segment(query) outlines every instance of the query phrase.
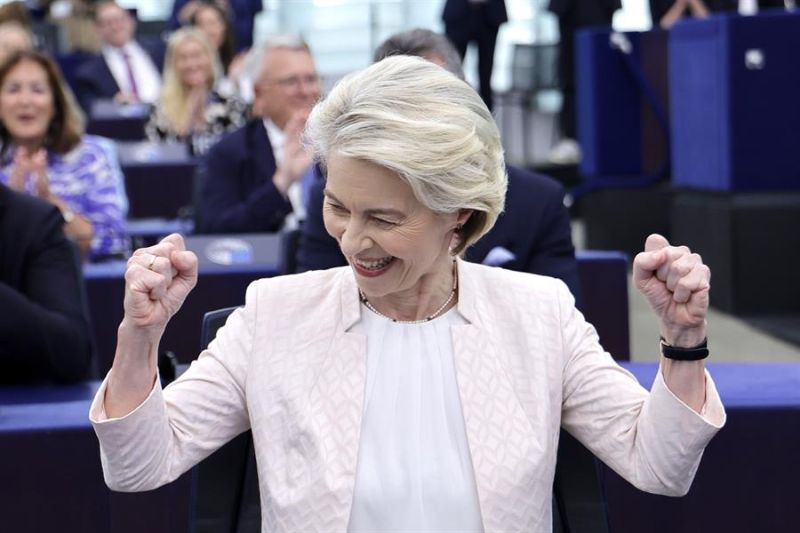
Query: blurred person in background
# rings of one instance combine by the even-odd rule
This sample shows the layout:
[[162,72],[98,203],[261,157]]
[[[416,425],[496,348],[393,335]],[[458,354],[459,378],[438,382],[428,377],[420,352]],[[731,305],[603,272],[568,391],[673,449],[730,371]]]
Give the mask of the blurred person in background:
[[446,0],[442,16],[445,26],[445,32],[448,38],[456,48],[463,60],[469,43],[473,42],[477,44],[479,80],[479,93],[491,112],[493,105],[491,81],[495,48],[499,27],[508,20],[506,8],[504,0]]
[[56,207],[42,200],[14,191],[0,183],[0,300],[2,307],[0,314],[0,385],[21,384],[44,382],[72,382],[89,378],[92,351],[89,323],[85,313],[79,265],[73,245],[64,236],[62,214]]
[[186,141],[194,155],[203,155],[227,131],[240,127],[246,122],[248,106],[228,90],[217,86],[223,72],[217,54],[202,31],[196,28],[187,27],[174,32],[169,40],[164,73],[164,84],[159,98],[146,127],[147,138],[154,141],[167,140]]
[[611,26],[614,13],[622,7],[621,0],[550,0],[549,8],[558,18],[560,36],[559,47],[559,77],[563,99],[559,119],[562,140],[553,147],[548,157],[549,161],[554,164],[565,165],[578,164],[583,156],[577,140],[575,58],[574,40],[576,31],[584,27],[597,26]]
[[0,65],[15,52],[23,50],[33,50],[33,39],[29,30],[21,24],[13,21],[0,23]]
[[253,44],[254,23],[256,15],[263,10],[263,0],[174,0],[172,14],[170,18],[170,28],[175,29],[182,25],[189,24],[196,10],[205,4],[215,4],[231,15],[230,19],[233,23],[237,51],[249,49]]
[[305,149],[300,138],[309,112],[321,95],[321,84],[309,47],[302,39],[292,36],[277,36],[252,51],[247,63],[254,69],[248,75],[254,82],[253,120],[224,138],[210,150],[204,163],[202,192],[197,210],[197,231],[203,233],[278,232],[287,222],[289,215],[304,218],[303,195],[314,175],[311,154]]
[[121,104],[141,102],[151,104],[157,100],[161,85],[160,69],[163,62],[163,45],[153,45],[146,48],[135,40],[136,22],[131,14],[112,0],[99,0],[95,7],[95,27],[102,40],[101,54],[87,61],[75,72],[75,88],[82,107],[88,114],[94,101],[104,99],[108,100],[112,99]]
[[31,51],[20,51],[11,56],[0,68],[0,181],[15,190],[37,196],[59,208],[63,216],[64,233],[78,244],[82,253],[94,260],[127,253],[129,248],[125,227],[127,204],[121,170],[111,154],[108,143],[99,138],[84,134],[82,119],[55,63],[45,55]]
[[203,32],[212,46],[217,52],[225,75],[229,75],[229,70],[235,59],[238,66],[245,54],[237,54],[236,50],[235,39],[228,15],[224,9],[213,3],[203,4],[197,8],[190,19],[190,24]]

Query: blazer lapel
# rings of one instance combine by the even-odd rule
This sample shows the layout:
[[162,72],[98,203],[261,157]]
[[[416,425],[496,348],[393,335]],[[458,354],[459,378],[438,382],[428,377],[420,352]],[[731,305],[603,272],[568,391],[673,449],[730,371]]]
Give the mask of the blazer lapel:
[[[478,286],[474,266],[459,260],[459,313],[470,323],[452,327],[452,340],[459,391],[485,531],[512,531],[530,530],[542,510],[532,508],[532,502],[537,499],[533,493],[541,470],[537,468],[536,458],[543,456],[544,445],[537,439],[544,437],[535,433],[518,397],[506,367],[496,348],[500,340],[492,337],[493,330],[484,325],[484,321],[504,320],[511,317],[492,316],[493,306],[485,304],[485,291]],[[512,348],[504,338],[501,345]],[[550,502],[549,497],[542,500]]]
[[366,336],[348,331],[361,317],[355,281],[349,271],[343,271],[341,277],[341,322],[325,358],[321,363],[319,372],[310,394],[313,420],[324,456],[324,486],[315,491],[320,496],[311,502],[317,516],[315,528],[320,531],[346,531],[351,509],[354,490],[366,378]]

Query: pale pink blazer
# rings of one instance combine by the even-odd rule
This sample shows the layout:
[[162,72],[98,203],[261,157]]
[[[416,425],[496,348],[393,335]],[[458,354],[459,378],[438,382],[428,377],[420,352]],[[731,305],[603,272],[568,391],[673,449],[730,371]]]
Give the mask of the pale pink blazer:
[[[90,414],[100,441],[106,483],[115,490],[134,491],[151,489],[172,481],[241,431],[252,428],[258,464],[264,532],[346,532],[354,488],[365,385],[366,337],[349,331],[361,314],[354,275],[346,268],[256,281],[247,291],[245,308],[234,313],[210,346],[181,378],[162,391],[157,386],[143,404],[123,419],[106,420],[102,406],[105,384],[98,393]],[[458,261],[459,311],[468,323],[452,328],[456,372],[485,531],[551,532],[551,496],[560,425],[567,429],[612,468],[642,490],[678,496],[688,491],[706,445],[726,418],[712,379],[707,376],[706,408],[702,417],[680,402],[666,387],[660,374],[649,394],[601,348],[595,331],[575,308],[571,295],[561,281]]]

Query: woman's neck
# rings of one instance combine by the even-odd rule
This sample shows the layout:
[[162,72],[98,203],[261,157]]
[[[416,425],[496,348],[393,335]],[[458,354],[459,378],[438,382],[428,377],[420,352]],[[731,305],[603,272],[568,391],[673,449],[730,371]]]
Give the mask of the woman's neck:
[[400,321],[415,321],[441,315],[451,307],[457,300],[456,288],[457,284],[457,274],[454,259],[447,258],[446,262],[437,272],[426,275],[421,278],[415,287],[407,291],[368,301],[382,314],[390,318]]
[[18,148],[24,148],[28,154],[32,154],[42,148],[44,144],[44,137],[34,139],[12,139],[14,145]]

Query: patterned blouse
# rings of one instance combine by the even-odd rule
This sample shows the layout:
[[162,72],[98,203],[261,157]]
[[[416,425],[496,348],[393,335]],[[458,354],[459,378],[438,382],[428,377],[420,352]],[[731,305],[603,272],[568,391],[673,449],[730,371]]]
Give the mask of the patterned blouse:
[[[99,137],[84,135],[78,145],[66,154],[50,152],[48,156],[48,175],[51,192],[58,197],[74,212],[88,219],[92,224],[94,232],[90,248],[90,261],[113,255],[127,254],[130,248],[125,221],[128,205],[123,176],[112,141]],[[0,164],[0,181],[8,186],[12,170],[15,147],[10,148]],[[28,193],[35,194],[35,183],[32,176],[28,176],[25,188]]]
[[250,106],[235,95],[229,95],[217,90],[212,90],[209,94],[208,102],[204,112],[204,123],[199,126],[188,136],[179,136],[172,128],[164,112],[160,101],[153,109],[145,129],[148,139],[152,141],[162,141],[166,140],[188,142],[192,155],[199,156],[205,154],[226,132],[239,128],[246,122]]

